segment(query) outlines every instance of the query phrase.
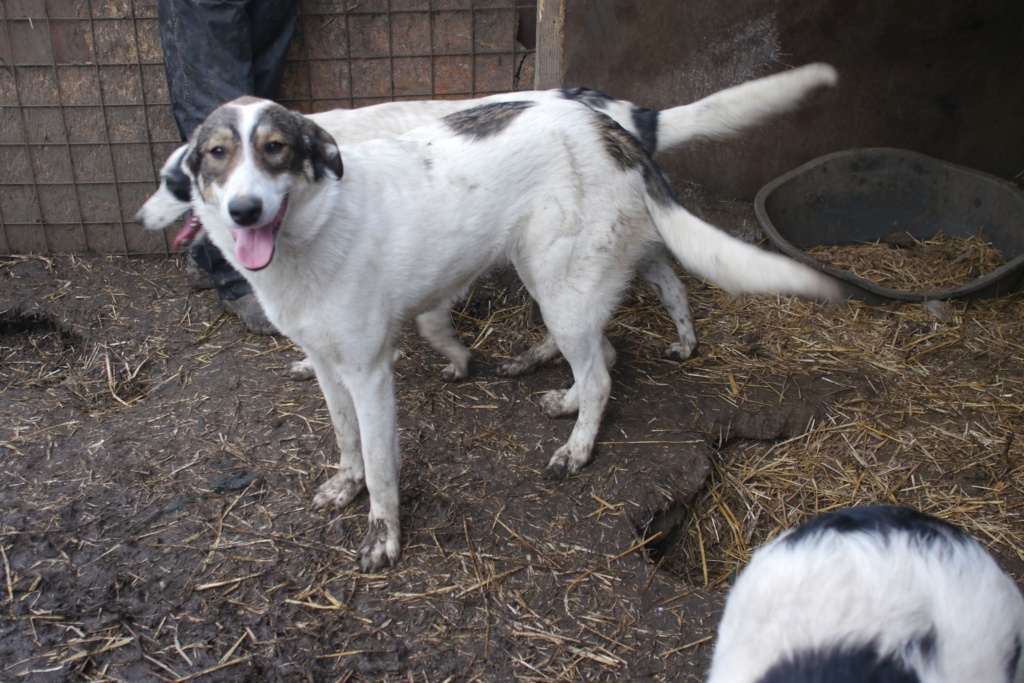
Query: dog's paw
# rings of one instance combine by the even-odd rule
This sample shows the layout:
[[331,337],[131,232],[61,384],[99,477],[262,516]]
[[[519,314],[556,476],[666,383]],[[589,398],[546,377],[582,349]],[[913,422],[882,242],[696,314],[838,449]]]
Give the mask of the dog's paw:
[[307,357],[302,360],[294,362],[289,368],[288,373],[288,377],[293,380],[300,381],[308,380],[314,378],[315,372],[311,362]]
[[578,412],[578,402],[575,400],[576,394],[571,388],[567,390],[553,390],[546,393],[540,400],[540,407],[543,414],[550,418],[556,418],[574,415]]
[[363,478],[355,478],[348,474],[339,473],[329,479],[320,486],[313,500],[313,506],[317,508],[332,505],[337,508],[343,508],[349,505],[365,488],[365,484]]
[[447,382],[457,382],[465,380],[470,376],[469,363],[462,365],[452,362],[443,369],[440,374],[441,380]]
[[563,445],[554,453],[545,470],[545,476],[550,479],[559,480],[563,480],[576,473],[589,462],[589,455],[583,456],[574,455],[568,445]]
[[697,343],[694,339],[693,343],[680,341],[672,343],[662,351],[662,355],[665,359],[682,362],[695,356],[697,351]]
[[494,371],[497,376],[508,378],[519,377],[533,372],[537,367],[535,363],[531,363],[521,357],[515,357],[501,362],[495,366]]
[[392,566],[397,562],[400,552],[400,535],[396,523],[393,528],[384,519],[378,519],[370,522],[367,534],[359,549],[359,561],[361,572],[368,573],[376,571],[387,565]]

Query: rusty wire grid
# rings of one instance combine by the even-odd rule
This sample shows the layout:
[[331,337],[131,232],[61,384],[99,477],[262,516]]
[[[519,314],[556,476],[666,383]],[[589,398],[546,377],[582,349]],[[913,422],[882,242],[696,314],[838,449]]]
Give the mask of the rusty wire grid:
[[[155,187],[159,169],[167,155],[181,143],[168,101],[155,0],[11,0],[0,7],[0,254],[59,253],[169,254],[170,236],[143,232],[133,224],[134,214]],[[536,0],[302,0],[280,99],[285,105],[307,113],[339,107],[351,108],[398,99],[460,98],[532,87]]]

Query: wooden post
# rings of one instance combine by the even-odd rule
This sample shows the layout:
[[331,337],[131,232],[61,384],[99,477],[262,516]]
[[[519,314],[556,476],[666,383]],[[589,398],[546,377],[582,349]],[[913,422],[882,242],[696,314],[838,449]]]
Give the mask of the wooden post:
[[536,54],[535,89],[543,90],[562,87],[564,60],[563,56],[564,36],[565,0],[538,0],[538,29]]

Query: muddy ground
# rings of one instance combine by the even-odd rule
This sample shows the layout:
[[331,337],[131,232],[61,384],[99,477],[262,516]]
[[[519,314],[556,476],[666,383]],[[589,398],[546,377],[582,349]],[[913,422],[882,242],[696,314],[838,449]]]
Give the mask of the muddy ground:
[[[180,258],[10,258],[0,265],[0,380],[2,386],[0,520],[0,681],[658,680],[700,681],[708,663],[727,581],[705,589],[692,545],[679,541],[713,472],[736,454],[761,453],[828,417],[837,401],[877,396],[868,365],[823,378],[799,362],[771,361],[772,347],[758,344],[759,319],[725,331],[704,321],[724,295],[692,281],[702,355],[682,365],[658,357],[673,331],[647,296],[632,294],[626,306],[657,321],[648,329],[620,319],[610,330],[619,354],[612,397],[592,465],[565,482],[544,479],[544,465],[573,423],[543,418],[536,403],[543,390],[569,384],[569,370],[561,363],[524,379],[500,379],[489,371],[494,361],[523,349],[540,335],[518,290],[492,278],[454,316],[461,336],[479,349],[475,379],[454,385],[438,380],[443,361],[410,332],[402,340],[397,366],[404,468],[401,476],[403,555],[397,566],[373,576],[357,572],[354,552],[365,531],[366,497],[342,511],[311,510],[312,493],[332,472],[337,451],[317,384],[287,379],[286,369],[300,355],[284,338],[250,336],[238,320],[223,313],[212,292],[189,290]],[[768,360],[772,370],[736,383],[714,373],[723,346]],[[831,320],[852,314],[806,304],[805,315]],[[1021,403],[1018,382],[1007,401]]]

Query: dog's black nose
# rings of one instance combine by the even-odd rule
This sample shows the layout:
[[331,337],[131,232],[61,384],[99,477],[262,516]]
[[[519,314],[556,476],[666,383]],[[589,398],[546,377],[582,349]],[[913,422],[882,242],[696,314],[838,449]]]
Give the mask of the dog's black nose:
[[256,223],[259,219],[262,213],[263,208],[261,199],[253,196],[244,196],[235,198],[229,201],[228,208],[229,214],[236,223],[241,226],[250,226]]

